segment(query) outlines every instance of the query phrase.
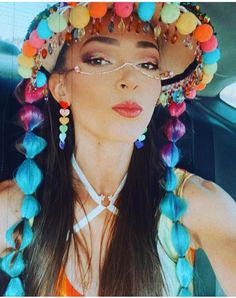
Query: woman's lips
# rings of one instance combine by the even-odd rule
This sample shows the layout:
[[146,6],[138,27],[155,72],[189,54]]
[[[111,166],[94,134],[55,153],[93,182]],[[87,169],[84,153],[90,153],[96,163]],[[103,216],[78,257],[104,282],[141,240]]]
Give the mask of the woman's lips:
[[112,109],[116,112],[125,117],[132,118],[136,117],[142,112],[143,108],[136,103],[134,102],[123,102],[125,103],[118,104],[114,106],[112,106]]

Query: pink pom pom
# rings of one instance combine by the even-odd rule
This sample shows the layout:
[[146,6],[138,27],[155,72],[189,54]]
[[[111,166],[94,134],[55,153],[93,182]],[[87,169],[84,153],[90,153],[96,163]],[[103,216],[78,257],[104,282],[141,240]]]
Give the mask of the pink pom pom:
[[130,16],[133,10],[133,3],[135,2],[115,2],[114,5],[114,7],[116,15],[122,18],[125,18]]
[[186,108],[186,104],[183,100],[183,102],[179,104],[180,103],[173,102],[169,105],[168,109],[171,116],[179,117],[182,113],[183,114]]
[[44,117],[40,110],[35,106],[28,104],[26,105],[24,105],[19,111],[19,120],[21,121],[20,125],[24,128],[25,131],[31,131],[42,123],[44,119]]
[[204,52],[208,52],[212,51],[216,49],[218,45],[218,43],[217,39],[215,35],[211,35],[213,36],[207,41],[202,43],[200,43],[201,50]]
[[25,87],[25,94],[24,92],[25,98],[25,102],[28,103],[33,103],[43,98],[44,96],[44,92],[47,87],[47,84],[46,84],[42,87],[38,88],[34,88],[31,83],[30,80],[28,80]]
[[188,94],[185,94],[186,98],[190,99],[194,99],[196,96],[196,91],[197,90],[193,89],[189,91]]
[[37,30],[33,30],[30,35],[29,39],[29,43],[35,48],[40,49],[44,43],[45,41],[44,39],[40,39],[36,31]]
[[185,133],[185,125],[177,118],[173,118],[169,119],[164,128],[164,133],[169,141],[173,142],[177,142]]

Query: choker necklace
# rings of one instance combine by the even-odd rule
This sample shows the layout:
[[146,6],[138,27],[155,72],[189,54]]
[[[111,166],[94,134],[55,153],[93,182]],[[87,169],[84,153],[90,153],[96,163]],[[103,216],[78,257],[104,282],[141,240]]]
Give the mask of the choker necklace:
[[73,154],[71,159],[72,165],[77,174],[90,196],[98,205],[98,206],[93,209],[88,215],[77,224],[74,225],[74,231],[77,232],[91,220],[97,216],[99,214],[105,209],[109,209],[112,213],[116,214],[118,213],[118,209],[114,205],[115,202],[118,197],[119,192],[120,192],[124,185],[127,177],[127,174],[125,175],[116,191],[113,195],[109,195],[107,196],[103,194],[98,195],[84,174],[76,161],[74,154]]

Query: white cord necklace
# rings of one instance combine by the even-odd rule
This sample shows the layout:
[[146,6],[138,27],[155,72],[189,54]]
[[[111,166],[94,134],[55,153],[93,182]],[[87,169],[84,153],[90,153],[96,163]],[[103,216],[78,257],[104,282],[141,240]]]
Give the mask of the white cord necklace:
[[119,192],[120,192],[124,185],[127,177],[127,174],[125,175],[116,191],[113,195],[110,195],[106,196],[102,194],[100,195],[97,194],[92,186],[84,174],[76,161],[74,154],[73,154],[71,159],[73,168],[74,168],[80,179],[90,196],[98,205],[98,206],[94,208],[91,212],[76,224],[74,226],[74,232],[77,232],[85,226],[90,221],[98,215],[105,209],[107,208],[108,209],[115,214],[117,214],[118,210],[114,205],[115,202],[118,197]]

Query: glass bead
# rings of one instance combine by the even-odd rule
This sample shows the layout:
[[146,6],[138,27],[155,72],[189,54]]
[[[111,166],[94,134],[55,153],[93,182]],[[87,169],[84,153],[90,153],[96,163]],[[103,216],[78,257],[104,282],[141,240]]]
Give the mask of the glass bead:
[[108,26],[108,30],[110,33],[114,32],[114,23],[115,22],[111,21]]
[[44,60],[47,56],[47,51],[44,47],[44,49],[42,49],[41,54],[41,55]]
[[141,25],[142,27],[141,21],[138,21],[138,22],[135,29],[136,33],[140,33],[141,31]]
[[118,29],[120,32],[124,32],[125,30],[125,24],[122,18],[118,25]]
[[161,29],[160,25],[157,25],[154,29],[154,34],[155,38],[158,38],[159,37],[161,33]]
[[70,32],[67,32],[65,35],[65,40],[68,44],[69,43],[72,41],[72,36]]
[[150,32],[151,27],[150,24],[151,23],[145,23],[143,27],[143,32],[146,33]]
[[51,43],[49,43],[48,48],[48,52],[51,56],[53,52],[53,48]]

